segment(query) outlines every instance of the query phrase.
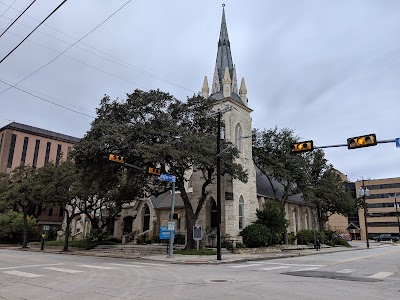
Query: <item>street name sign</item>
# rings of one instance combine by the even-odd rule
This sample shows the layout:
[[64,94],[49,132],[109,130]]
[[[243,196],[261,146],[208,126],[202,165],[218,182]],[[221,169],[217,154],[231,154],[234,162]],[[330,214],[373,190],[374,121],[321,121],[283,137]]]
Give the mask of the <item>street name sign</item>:
[[173,175],[163,173],[163,175],[162,173],[159,177],[159,180],[163,181],[172,182],[170,183],[175,182],[176,182],[176,177]]
[[397,138],[395,139],[396,145],[397,146],[395,147],[400,148],[400,138]]
[[48,231],[50,228],[50,226],[48,225],[44,225],[43,228],[44,231]]

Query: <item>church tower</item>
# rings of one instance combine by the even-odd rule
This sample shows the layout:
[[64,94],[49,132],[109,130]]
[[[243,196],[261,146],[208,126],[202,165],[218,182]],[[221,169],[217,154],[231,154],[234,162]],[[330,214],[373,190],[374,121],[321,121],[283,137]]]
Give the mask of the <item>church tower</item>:
[[[251,224],[256,218],[255,212],[258,207],[256,188],[256,172],[252,157],[252,121],[250,115],[252,111],[248,106],[247,90],[244,78],[241,79],[240,88],[238,88],[236,71],[236,67],[233,63],[230,44],[226,22],[225,10],[223,8],[217,55],[211,87],[211,94],[209,95],[209,87],[206,75],[204,79],[202,90],[203,97],[215,100],[214,110],[225,108],[228,104],[233,109],[221,115],[225,126],[224,129],[225,139],[235,144],[240,153],[238,161],[248,173],[248,182],[244,183],[238,180],[232,179],[229,175],[225,175],[222,179],[221,196],[222,208],[221,229],[223,234],[229,234],[232,238],[236,238],[244,227]],[[213,188],[212,197],[216,200],[216,188]],[[212,207],[214,203],[209,203],[207,207]],[[206,213],[212,213],[212,211]]]

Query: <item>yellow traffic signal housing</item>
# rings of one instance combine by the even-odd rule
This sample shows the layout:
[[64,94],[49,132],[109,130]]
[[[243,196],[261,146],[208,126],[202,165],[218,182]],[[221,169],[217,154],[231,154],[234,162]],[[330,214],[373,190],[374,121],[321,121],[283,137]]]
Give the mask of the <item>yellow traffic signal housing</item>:
[[292,144],[292,150],[291,148],[292,153],[300,152],[304,152],[311,151],[314,149],[313,145],[313,141],[311,140],[307,141],[305,141]]
[[150,174],[160,176],[161,172],[161,169],[156,168],[152,167],[148,167],[148,174]]
[[367,135],[349,138],[347,139],[347,143],[348,149],[353,149],[365,147],[373,146],[377,145],[377,141],[376,136],[375,134],[369,134]]
[[111,161],[112,161],[120,163],[124,163],[125,161],[124,157],[113,154],[109,154],[109,158],[107,158]]
[[174,220],[178,220],[181,219],[181,215],[180,212],[174,212],[173,214],[173,218]]

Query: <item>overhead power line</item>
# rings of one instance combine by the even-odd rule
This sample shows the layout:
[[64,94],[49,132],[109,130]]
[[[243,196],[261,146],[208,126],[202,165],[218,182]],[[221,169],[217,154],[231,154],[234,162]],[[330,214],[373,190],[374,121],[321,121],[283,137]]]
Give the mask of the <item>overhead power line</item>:
[[[104,51],[92,46],[85,42],[81,41],[81,45],[82,44],[92,49],[101,53],[107,57],[98,54],[78,46],[75,47],[79,49],[96,56],[129,69],[144,75],[174,86],[185,90],[193,93],[197,93],[191,89],[176,83],[140,68],[125,61]],[[47,27],[68,37],[74,40],[78,39],[74,37],[49,25],[45,24],[43,25]],[[59,38],[38,30],[41,34],[45,35],[57,40],[65,43],[71,45],[71,43]],[[31,27],[19,22],[17,23],[26,27],[31,28]],[[38,20],[28,15],[25,15],[33,20],[38,21]],[[19,11],[13,8],[12,8],[14,11]],[[4,2],[0,1],[0,3],[5,4]]]
[[32,30],[19,44],[4,57],[0,62],[0,64],[10,55],[28,38],[35,30],[39,27],[51,16],[66,2],[69,0],[64,0],[61,4],[54,9],[47,17]]
[[[35,0],[33,0],[27,7],[26,9],[22,11],[18,17],[0,34],[0,38],[8,31],[10,27],[12,27],[13,23],[14,25],[20,17],[37,1]],[[15,2],[14,0],[13,5]]]
[[4,15],[10,8],[13,9],[12,7],[17,0],[14,0],[12,4],[10,6],[6,5],[8,6],[6,10],[4,11],[0,17],[0,20]]
[[[96,30],[102,25],[107,22],[107,21],[121,10],[133,0],[129,0],[118,9],[109,16],[93,29],[86,34],[59,54],[53,59],[30,74],[15,84],[6,89],[1,92],[0,91],[0,95],[6,91],[12,88],[14,88],[20,83],[24,81],[28,78],[32,76],[44,68],[52,63],[56,60],[62,55],[85,38]],[[68,0],[65,0],[63,3],[66,1]]]
[[92,116],[81,112],[67,107],[57,103],[53,101],[51,101],[40,96],[34,94],[28,91],[14,85],[10,84],[5,81],[1,79],[0,78],[0,82],[1,82],[22,92],[30,95],[37,98],[52,104],[62,108],[78,114],[94,119],[95,117]]

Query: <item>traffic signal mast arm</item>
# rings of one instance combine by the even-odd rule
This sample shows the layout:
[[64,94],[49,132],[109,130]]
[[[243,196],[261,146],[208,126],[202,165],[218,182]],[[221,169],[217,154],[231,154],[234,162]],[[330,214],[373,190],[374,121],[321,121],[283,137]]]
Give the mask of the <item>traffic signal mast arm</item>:
[[[319,146],[315,146],[314,149],[332,148],[339,147],[346,147],[349,145],[345,144],[336,144],[338,145],[333,145]],[[377,141],[377,144],[390,143],[395,142],[395,139],[391,139],[389,140],[383,140]]]

